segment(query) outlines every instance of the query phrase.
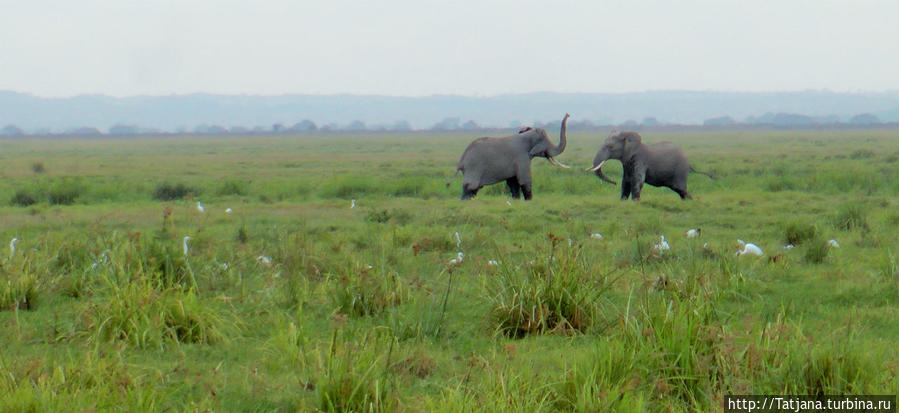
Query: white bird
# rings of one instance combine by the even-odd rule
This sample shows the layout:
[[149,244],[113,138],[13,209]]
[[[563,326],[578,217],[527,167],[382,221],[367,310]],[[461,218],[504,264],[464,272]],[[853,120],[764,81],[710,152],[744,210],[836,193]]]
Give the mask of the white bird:
[[270,258],[264,255],[261,255],[257,257],[257,262],[267,267],[271,265],[272,262]]
[[736,256],[740,256],[745,254],[749,254],[759,256],[763,256],[763,250],[756,245],[751,243],[747,243],[739,238],[738,241],[742,247],[742,249],[736,253]]
[[499,265],[499,262],[497,260],[491,259],[492,260],[488,260],[488,265],[494,266]]
[[590,238],[595,239],[602,239],[603,237],[601,233],[592,233],[590,236]]
[[205,213],[205,209],[201,202],[199,201],[197,201],[197,210],[201,213]]
[[232,207],[231,209],[230,207],[226,209],[225,212],[228,214],[232,213]]
[[512,205],[511,201],[507,200],[506,201],[507,205],[512,206]]
[[838,242],[834,239],[830,239],[827,244],[831,247],[835,248],[839,248],[840,246]]
[[691,228],[685,232],[686,237],[689,238],[695,238],[701,235],[701,229],[695,228]]
[[100,263],[104,263],[105,264],[109,262],[109,259],[107,255],[108,252],[111,252],[108,248],[101,253],[101,255],[98,260],[93,262],[92,265],[92,269],[97,269]]
[[457,242],[457,248],[461,249],[461,239],[460,234],[457,230],[455,233],[455,237]]
[[790,243],[787,244],[781,247],[781,249],[786,250],[792,249],[795,248],[794,244]]
[[352,199],[351,204],[351,209],[356,207],[356,200],[354,199]]
[[660,254],[671,249],[669,245],[665,239],[664,235],[660,235],[660,241],[657,243],[653,245],[652,249]]
[[449,261],[449,265],[454,266],[461,264],[463,260],[463,252],[458,252],[457,257],[452,259]]
[[15,253],[16,248],[15,247],[16,243],[19,242],[19,239],[15,237],[10,241],[9,248],[10,246],[10,259],[12,258]]
[[192,239],[191,238],[189,235],[183,238],[183,252],[185,256],[187,256],[189,252],[188,241]]

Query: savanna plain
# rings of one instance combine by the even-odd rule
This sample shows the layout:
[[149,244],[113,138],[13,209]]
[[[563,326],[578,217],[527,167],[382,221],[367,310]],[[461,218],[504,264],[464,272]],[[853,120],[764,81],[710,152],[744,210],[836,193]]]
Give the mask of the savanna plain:
[[[585,172],[606,134],[570,130],[568,149],[556,159],[573,167],[559,170],[540,158],[533,159],[534,201],[510,200],[502,184],[484,188],[473,201],[459,201],[461,178],[451,174],[472,133],[0,140],[0,263],[0,411],[717,411],[727,394],[898,394],[899,290],[899,134],[896,130],[643,132],[644,143],[670,140],[680,145],[696,169],[712,173],[715,179],[692,173],[688,182],[693,201],[681,201],[673,191],[645,186],[641,202],[619,201],[619,189]],[[765,256],[736,256],[738,238],[761,246]],[[651,248],[663,234],[671,248],[659,254]],[[611,161],[604,172],[620,180],[620,163]],[[689,228],[702,229],[697,239],[684,236]],[[5,241],[19,238],[7,252]]]

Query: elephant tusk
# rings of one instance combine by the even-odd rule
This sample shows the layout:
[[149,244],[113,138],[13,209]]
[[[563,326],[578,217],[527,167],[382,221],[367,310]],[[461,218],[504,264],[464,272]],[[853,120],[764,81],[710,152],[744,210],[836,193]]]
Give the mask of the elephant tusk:
[[563,168],[569,169],[570,167],[566,165],[565,165],[560,162],[556,160],[552,157],[549,157],[547,158],[551,164],[558,167]]
[[587,168],[586,171],[589,171],[594,172],[600,169],[602,169],[601,168],[605,162],[606,161],[602,161],[596,166],[592,168]]

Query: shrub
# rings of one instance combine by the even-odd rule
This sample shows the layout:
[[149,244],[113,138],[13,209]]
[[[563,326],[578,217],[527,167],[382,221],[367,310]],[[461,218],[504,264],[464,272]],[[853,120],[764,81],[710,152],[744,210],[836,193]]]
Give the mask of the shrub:
[[93,331],[94,340],[120,340],[139,348],[162,347],[165,341],[213,344],[224,340],[226,324],[217,311],[218,307],[214,301],[200,299],[193,289],[172,288],[159,291],[149,282],[132,282],[120,288],[115,287],[105,303],[93,307],[84,315],[88,329]]
[[395,342],[392,338],[381,337],[376,334],[367,334],[361,341],[351,342],[340,337],[339,331],[335,329],[327,353],[319,352],[315,385],[321,411],[333,412],[370,411],[374,412],[395,411],[395,402],[390,396],[394,381],[388,367]]
[[804,255],[804,260],[807,262],[817,264],[824,262],[831,248],[826,240],[820,237],[812,238],[806,247]]
[[0,277],[0,311],[5,310],[31,310],[35,308],[38,289],[38,285],[37,278],[32,275],[14,274],[2,274]]
[[785,241],[790,244],[799,245],[808,240],[813,239],[816,235],[817,231],[815,225],[797,221],[792,221],[785,226]]
[[868,230],[865,212],[860,204],[848,204],[842,206],[838,209],[833,217],[833,225],[838,229],[846,231],[850,231],[856,229]]
[[366,215],[365,220],[366,222],[377,223],[386,223],[390,220],[391,216],[390,212],[385,209],[380,211],[377,210],[371,211]]
[[857,160],[860,159],[867,159],[871,158],[875,156],[874,152],[870,150],[865,150],[861,149],[853,152],[849,155],[849,159]]
[[237,196],[245,196],[248,191],[247,189],[248,185],[246,182],[234,180],[227,180],[220,185],[216,192],[217,195],[224,196],[232,195]]
[[16,206],[25,207],[33,205],[37,202],[33,194],[27,190],[21,189],[16,191],[10,202],[11,205]]
[[37,174],[41,174],[45,172],[46,171],[44,165],[40,162],[36,162],[32,164],[31,168],[33,172]]
[[189,195],[196,195],[201,192],[195,188],[187,186],[182,183],[175,184],[163,183],[155,187],[153,198],[157,200],[164,201],[179,200]]
[[373,269],[365,267],[348,271],[336,279],[336,284],[332,289],[331,297],[339,312],[347,315],[358,316],[366,316],[379,314],[388,308],[401,304],[409,300],[410,294],[407,284],[400,279],[395,273],[383,274],[374,274]]
[[64,179],[56,182],[51,186],[48,192],[48,202],[52,205],[69,205],[74,204],[76,200],[84,190],[84,186],[78,181],[74,180]]
[[555,252],[559,246],[559,239],[551,236],[554,251],[546,261],[537,261],[532,265],[516,268],[503,267],[491,280],[487,287],[490,306],[489,315],[490,321],[497,331],[506,336],[518,338],[533,334],[559,333],[566,334],[584,332],[593,325],[598,314],[600,302],[607,291],[611,288],[613,280],[606,275],[595,275],[592,279],[583,277],[587,274],[599,274],[590,261],[586,259],[578,248],[564,249],[556,259]]

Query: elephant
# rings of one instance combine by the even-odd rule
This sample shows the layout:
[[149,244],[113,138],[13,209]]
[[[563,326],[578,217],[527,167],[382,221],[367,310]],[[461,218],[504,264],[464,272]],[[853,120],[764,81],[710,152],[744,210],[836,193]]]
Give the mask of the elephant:
[[553,158],[563,152],[567,144],[566,123],[570,115],[566,114],[561,122],[559,144],[555,145],[550,141],[544,129],[527,127],[521,129],[518,134],[504,137],[481,137],[470,143],[461,156],[457,166],[456,175],[461,171],[463,175],[461,200],[471,199],[483,186],[505,181],[512,197],[519,200],[523,193],[525,201],[532,199],[531,159],[535,157],[543,157],[556,167],[569,168]]
[[670,142],[660,142],[648,145],[642,143],[642,138],[638,133],[630,131],[614,133],[607,138],[596,154],[593,163],[593,167],[586,169],[595,173],[597,177],[606,182],[613,184],[618,184],[604,175],[601,168],[608,159],[615,159],[621,161],[623,169],[623,174],[621,188],[621,201],[630,198],[638,202],[643,183],[658,187],[667,187],[673,190],[684,200],[693,198],[687,191],[687,177],[689,172],[699,173],[712,178],[710,174],[698,171],[693,168],[680,148]]

